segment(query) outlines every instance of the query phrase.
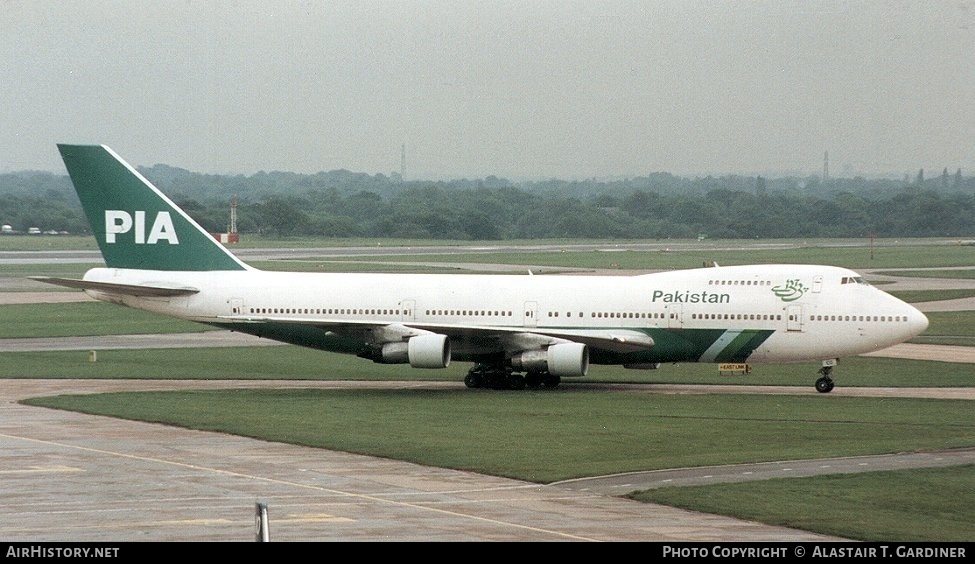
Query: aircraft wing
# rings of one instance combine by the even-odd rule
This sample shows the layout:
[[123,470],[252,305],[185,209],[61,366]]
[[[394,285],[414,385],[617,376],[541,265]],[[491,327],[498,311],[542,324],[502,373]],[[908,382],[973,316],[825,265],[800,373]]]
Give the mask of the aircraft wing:
[[585,329],[577,330],[564,329],[556,330],[531,331],[530,334],[539,334],[585,344],[590,348],[620,353],[634,352],[651,349],[655,343],[651,337],[643,332],[632,330],[607,330]]
[[138,285],[90,281],[79,279],[37,276],[31,276],[30,279],[51,284],[72,288],[97,291],[112,294],[117,294],[140,297],[171,297],[198,293],[199,289],[193,287],[173,285],[162,282],[158,283]]
[[263,323],[267,322],[286,323],[315,326],[342,335],[360,339],[367,342],[380,343],[403,341],[422,334],[440,334],[472,344],[482,342],[486,348],[499,346],[508,351],[519,351],[543,348],[549,345],[567,342],[575,342],[584,344],[591,348],[620,353],[635,352],[650,349],[655,343],[649,335],[636,330],[618,330],[551,328],[538,328],[468,325],[373,321],[359,321],[344,319],[313,319],[284,316],[225,316],[221,318],[239,322]]

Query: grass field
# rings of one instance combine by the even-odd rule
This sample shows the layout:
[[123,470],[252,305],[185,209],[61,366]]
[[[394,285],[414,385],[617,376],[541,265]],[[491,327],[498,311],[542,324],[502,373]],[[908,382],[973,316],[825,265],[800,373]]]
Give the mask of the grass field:
[[[889,398],[846,398],[838,396],[668,395],[651,393],[655,384],[769,384],[811,387],[817,365],[758,365],[748,376],[721,376],[714,365],[666,365],[653,372],[594,366],[583,382],[646,382],[648,391],[625,392],[597,390],[567,382],[555,390],[525,392],[455,389],[436,391],[249,390],[91,395],[36,399],[36,404],[370,454],[545,482],[566,477],[684,466],[975,446],[975,425],[970,402]],[[969,541],[975,526],[975,467],[814,478],[695,488],[668,488],[633,495],[638,498],[865,540]],[[88,362],[87,351],[5,353],[0,356],[1,378],[198,378],[394,380],[404,378],[460,381],[468,366],[457,363],[443,371],[419,371],[289,346],[263,348],[99,350],[98,362]],[[972,266],[972,247],[958,245],[852,248],[811,245],[798,249],[727,251],[715,249],[689,252],[595,252],[403,256],[398,261],[467,262],[649,270],[700,266],[705,259],[728,265],[744,262],[818,262],[861,268],[902,268]],[[109,334],[108,325],[120,324],[119,333],[196,332],[205,328],[102,303],[0,306],[0,338]],[[975,374],[970,365],[860,357],[844,359],[834,373],[838,386],[974,386]],[[931,324],[923,339],[959,339],[969,345],[975,337],[974,312],[929,313]],[[0,265],[0,276],[42,275],[80,276],[89,265]],[[345,263],[273,261],[275,269],[345,270]],[[965,297],[967,292],[926,291],[903,294],[911,301]],[[415,271],[414,267],[362,265],[363,271]]]
[[956,467],[875,472],[847,475],[832,475],[795,479],[780,479],[703,487],[666,488],[632,494],[632,498],[647,502],[662,503],[694,510],[727,515],[853,539],[878,542],[924,542],[971,541],[975,523],[971,506],[973,500],[972,485],[975,480],[975,466]]
[[975,279],[975,268],[967,269],[924,270],[886,271],[884,275],[895,276],[917,277],[930,278],[955,279]]
[[[275,237],[243,232],[239,243],[233,244],[231,248],[271,248],[298,249],[328,247],[410,247],[490,246],[495,245],[517,246],[546,245],[599,244],[609,247],[634,243],[687,243],[718,248],[756,243],[756,240],[733,240],[713,239],[704,241],[690,240],[669,240],[613,239],[597,240],[575,239],[519,239],[499,241],[485,241],[434,239],[325,238],[315,237]],[[868,249],[872,248],[877,256],[886,248],[900,245],[925,246],[946,246],[971,247],[971,241],[954,238],[890,239],[875,239],[872,244],[868,238],[846,239],[803,239],[766,240],[761,242],[776,245],[799,245],[807,247],[852,247]],[[94,236],[70,235],[69,236],[1,237],[2,250],[21,251],[76,250],[97,250],[97,244]]]
[[4,319],[4,323],[0,323],[0,338],[17,338],[166,333],[197,332],[208,330],[206,325],[161,316],[138,310],[101,302],[13,304],[0,306],[0,318]]
[[641,470],[950,448],[975,445],[975,426],[969,401],[892,398],[881,400],[832,396],[680,395],[633,392],[600,392],[567,386],[555,391],[500,393],[484,390],[343,390],[295,389],[153,392],[67,396],[31,400],[32,404],[49,406],[372,455],[546,483],[571,478]]
[[887,292],[902,300],[912,304],[935,301],[951,300],[975,297],[975,289],[953,289],[949,290],[913,290],[893,291]]
[[[98,267],[103,267],[104,263],[66,263],[62,264],[0,264],[0,276],[6,277],[23,278],[34,276],[75,277],[80,278],[88,269]],[[50,290],[58,290],[59,287],[51,285]]]
[[[430,253],[378,257],[372,256],[349,257],[346,261],[480,263],[633,270],[647,269],[698,268],[706,261],[715,261],[722,265],[743,264],[790,263],[825,264],[861,269],[884,268],[920,268],[972,266],[975,247],[953,239],[923,239],[899,241],[880,240],[871,245],[867,239],[844,240],[781,240],[761,241],[771,248],[754,248],[756,241],[720,240],[697,241],[685,240],[653,240],[645,241],[617,240],[599,241],[577,240],[454,241],[426,240],[322,239],[300,238],[278,239],[251,235],[229,249],[261,248],[304,249],[323,247],[431,247],[476,246],[488,249],[500,245],[508,247],[547,245],[565,245],[565,250],[552,252],[441,254]],[[93,237],[64,237],[7,237],[0,239],[1,249],[10,251],[53,250],[97,250]],[[654,251],[616,250],[630,243],[650,243],[664,246],[664,250]],[[600,244],[604,249],[593,251],[572,249],[575,244]],[[320,258],[318,262],[335,263],[335,258]],[[7,267],[1,266],[0,276]]]
[[[651,270],[701,267],[706,261],[714,261],[721,265],[786,263],[795,264],[827,264],[857,269],[920,267],[971,266],[975,252],[971,246],[896,246],[875,250],[872,257],[869,249],[860,247],[807,247],[772,249],[727,249],[718,247],[704,250],[648,251],[578,251],[550,252],[398,255],[387,257],[390,262],[484,263],[495,264],[540,265],[553,267],[634,270]],[[369,261],[376,257],[359,257],[354,260]]]

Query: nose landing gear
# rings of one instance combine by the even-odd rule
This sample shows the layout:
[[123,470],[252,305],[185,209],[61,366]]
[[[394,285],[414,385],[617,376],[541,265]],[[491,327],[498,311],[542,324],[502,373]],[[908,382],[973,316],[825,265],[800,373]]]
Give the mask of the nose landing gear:
[[819,370],[820,378],[817,379],[815,383],[815,389],[821,393],[828,393],[834,389],[834,383],[831,377],[832,370],[839,361],[836,359],[830,359],[823,361],[823,365]]

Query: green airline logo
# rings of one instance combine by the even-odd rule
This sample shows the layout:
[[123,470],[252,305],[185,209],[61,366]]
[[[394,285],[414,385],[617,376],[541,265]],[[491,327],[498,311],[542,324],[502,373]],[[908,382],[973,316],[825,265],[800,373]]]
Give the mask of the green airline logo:
[[799,279],[787,280],[784,284],[772,288],[772,292],[784,302],[791,302],[801,298],[809,288],[802,285]]

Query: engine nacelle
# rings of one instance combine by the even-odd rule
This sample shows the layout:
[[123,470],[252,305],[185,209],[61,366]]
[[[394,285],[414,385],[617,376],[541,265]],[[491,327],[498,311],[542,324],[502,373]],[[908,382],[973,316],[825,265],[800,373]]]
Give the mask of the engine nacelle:
[[408,341],[408,356],[410,365],[417,368],[445,368],[449,365],[451,353],[449,339],[446,335],[432,334],[413,337]]
[[406,342],[387,343],[382,346],[379,362],[390,364],[407,363],[416,368],[446,368],[450,361],[450,342],[446,335],[431,334],[412,337]]
[[513,369],[531,372],[547,372],[555,376],[578,377],[584,376],[588,373],[589,361],[587,345],[576,343],[564,343],[550,346],[544,350],[532,350],[513,356],[511,360]]

